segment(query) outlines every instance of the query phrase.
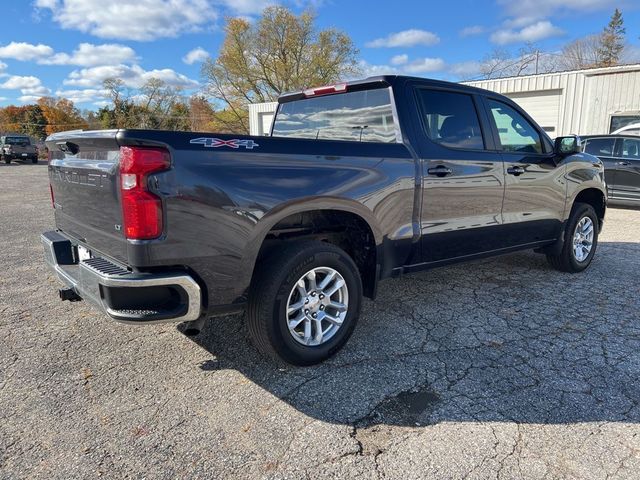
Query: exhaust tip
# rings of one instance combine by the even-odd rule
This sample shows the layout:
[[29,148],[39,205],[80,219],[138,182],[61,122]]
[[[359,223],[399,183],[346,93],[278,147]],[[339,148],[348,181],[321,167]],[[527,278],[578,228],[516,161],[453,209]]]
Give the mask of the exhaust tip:
[[200,334],[205,324],[206,317],[201,316],[200,318],[194,321],[189,322],[185,322],[183,325],[182,332],[185,336],[194,337]]

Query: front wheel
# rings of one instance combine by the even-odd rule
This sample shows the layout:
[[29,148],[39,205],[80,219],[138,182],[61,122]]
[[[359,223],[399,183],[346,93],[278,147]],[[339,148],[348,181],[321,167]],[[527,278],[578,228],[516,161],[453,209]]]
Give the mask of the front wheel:
[[2,158],[2,162],[3,160],[5,164],[10,164],[11,162],[11,158],[6,156],[3,156]]
[[348,254],[334,245],[315,241],[306,241],[285,246],[256,267],[256,278],[252,285],[247,314],[250,335],[257,348],[264,353],[295,365],[310,365],[318,363],[332,356],[347,342],[355,327],[359,316],[362,299],[362,286],[358,268]]
[[583,271],[590,265],[596,250],[598,240],[599,220],[595,211],[591,205],[582,203],[577,203],[574,207],[571,215],[567,223],[567,227],[565,231],[564,245],[560,253],[556,255],[547,255],[548,262],[556,269],[564,272],[575,273]]

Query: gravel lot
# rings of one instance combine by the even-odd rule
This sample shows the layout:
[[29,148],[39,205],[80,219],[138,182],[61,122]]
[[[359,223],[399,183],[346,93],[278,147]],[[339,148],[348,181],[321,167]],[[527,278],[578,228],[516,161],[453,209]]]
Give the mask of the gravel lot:
[[366,301],[361,321],[347,347],[329,362],[313,368],[293,368],[264,361],[248,342],[242,316],[214,319],[200,336],[190,340],[175,326],[133,327],[118,325],[81,303],[59,302],[57,282],[44,266],[38,234],[53,226],[45,165],[1,165],[0,170],[0,271],[0,478],[293,478],[554,478],[639,478],[640,457],[640,211],[610,209],[594,264],[584,275],[569,275],[550,270],[542,256],[527,252],[418,274],[382,283],[377,302]]

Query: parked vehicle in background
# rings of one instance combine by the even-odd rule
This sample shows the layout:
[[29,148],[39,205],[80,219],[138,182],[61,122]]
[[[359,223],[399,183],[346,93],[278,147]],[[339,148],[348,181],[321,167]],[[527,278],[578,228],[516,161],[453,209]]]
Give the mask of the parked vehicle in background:
[[634,123],[625,126],[611,133],[611,135],[633,135],[640,136],[640,123]]
[[38,151],[36,146],[31,141],[30,137],[25,135],[9,134],[11,135],[4,135],[0,137],[0,160],[8,164],[13,160],[30,161],[33,163],[38,163]]
[[208,317],[246,309],[250,336],[261,351],[301,366],[326,360],[344,345],[356,325],[364,295],[374,299],[379,279],[528,248],[546,255],[553,268],[572,273],[584,271],[593,260],[606,209],[603,165],[596,157],[580,152],[576,136],[551,139],[514,101],[493,92],[447,82],[399,76],[384,76],[282,95],[270,137],[260,137],[137,130],[58,133],[47,138],[51,190],[57,230],[42,234],[46,260],[66,286],[60,298],[68,300],[88,299],[117,321],[140,324],[168,321],[197,321],[190,330],[197,331]]
[[601,159],[604,164],[608,198],[610,203],[626,206],[640,206],[640,137],[629,135],[595,135],[581,137],[583,151]]

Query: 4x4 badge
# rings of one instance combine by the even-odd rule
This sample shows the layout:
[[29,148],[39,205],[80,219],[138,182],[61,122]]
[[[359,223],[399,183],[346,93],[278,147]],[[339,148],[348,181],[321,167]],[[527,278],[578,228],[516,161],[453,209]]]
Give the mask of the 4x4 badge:
[[217,138],[200,137],[190,140],[190,144],[201,144],[205,147],[210,148],[229,147],[235,149],[242,147],[248,149],[252,149],[260,145],[250,139],[235,139],[225,140]]

